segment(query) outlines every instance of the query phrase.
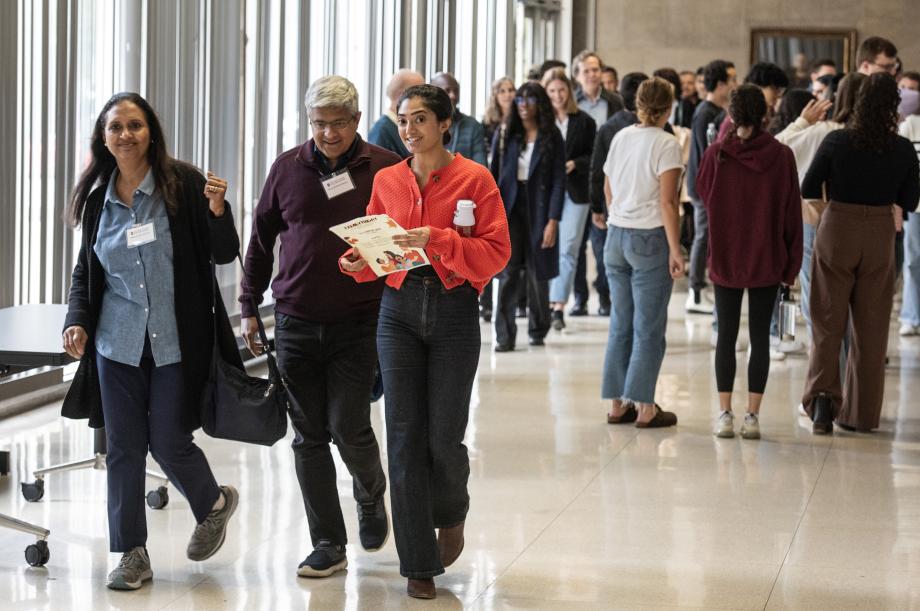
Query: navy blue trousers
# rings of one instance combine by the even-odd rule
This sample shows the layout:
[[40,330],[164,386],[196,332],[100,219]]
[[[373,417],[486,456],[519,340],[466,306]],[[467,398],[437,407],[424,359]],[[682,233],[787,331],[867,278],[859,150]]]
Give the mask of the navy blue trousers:
[[218,498],[220,491],[203,452],[194,443],[192,434],[182,425],[184,412],[188,409],[181,364],[154,367],[153,359],[145,355],[137,367],[116,362],[97,354],[96,358],[99,375],[106,431],[107,451],[106,460],[108,493],[107,497],[110,551],[122,553],[147,543],[147,529],[145,511],[145,473],[148,450],[174,486],[189,502],[197,522],[204,520]]

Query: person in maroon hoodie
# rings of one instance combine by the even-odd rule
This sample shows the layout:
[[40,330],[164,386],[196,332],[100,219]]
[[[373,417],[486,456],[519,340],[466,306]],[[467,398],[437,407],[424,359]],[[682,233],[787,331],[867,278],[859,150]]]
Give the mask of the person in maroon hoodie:
[[767,105],[764,95],[757,85],[745,84],[732,93],[729,114],[735,126],[726,138],[711,145],[703,156],[696,186],[709,216],[709,259],[710,277],[715,287],[716,307],[719,325],[715,365],[721,412],[714,431],[715,436],[726,438],[735,436],[731,399],[736,368],[735,345],[739,329],[743,294],[748,291],[750,350],[748,366],[748,408],[740,434],[747,439],[760,439],[759,412],[769,370],[769,332],[774,304],[779,286],[793,283],[801,265],[802,241],[801,198],[794,155],[790,149],[777,141],[764,129]]
[[314,138],[280,155],[271,168],[253,216],[253,225],[241,288],[241,335],[253,354],[262,353],[251,299],[260,304],[272,277],[275,239],[280,239],[278,273],[271,285],[275,304],[275,344],[279,367],[286,382],[290,400],[294,458],[314,550],[296,570],[303,577],[326,577],[346,568],[346,530],[340,505],[330,442],[334,442],[354,481],[353,490],[358,507],[359,538],[365,551],[376,551],[384,545],[390,532],[384,500],[386,485],[377,441],[371,425],[369,402],[377,359],[376,332],[383,282],[357,284],[339,272],[338,260],[349,246],[330,231],[330,227],[365,215],[376,172],[400,161],[399,156],[362,140],[356,131],[361,118],[355,85],[340,76],[325,76],[313,83],[305,95],[305,103]]

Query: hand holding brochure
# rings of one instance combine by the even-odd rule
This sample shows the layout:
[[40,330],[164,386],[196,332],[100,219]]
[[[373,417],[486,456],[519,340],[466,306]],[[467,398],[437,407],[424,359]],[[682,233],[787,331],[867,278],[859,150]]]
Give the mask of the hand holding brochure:
[[406,234],[405,230],[386,214],[360,217],[339,225],[331,227],[331,231],[357,249],[378,277],[401,271],[407,271],[430,263],[423,249],[405,249],[395,244],[393,240],[394,236]]

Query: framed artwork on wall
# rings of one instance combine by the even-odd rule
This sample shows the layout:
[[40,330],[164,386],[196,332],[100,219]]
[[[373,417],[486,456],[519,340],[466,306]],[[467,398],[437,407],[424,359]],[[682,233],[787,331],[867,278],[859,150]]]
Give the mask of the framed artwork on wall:
[[750,58],[751,64],[763,61],[775,63],[788,72],[790,79],[790,87],[805,87],[810,81],[811,66],[818,60],[829,59],[835,61],[838,72],[848,72],[855,69],[856,29],[820,29],[758,28],[751,30],[751,47]]

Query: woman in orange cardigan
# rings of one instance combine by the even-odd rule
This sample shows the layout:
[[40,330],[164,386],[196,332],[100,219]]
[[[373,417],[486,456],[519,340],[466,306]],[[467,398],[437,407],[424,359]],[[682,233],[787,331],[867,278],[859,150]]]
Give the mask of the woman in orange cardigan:
[[[463,441],[468,420],[470,399],[481,347],[477,299],[485,284],[504,268],[510,256],[510,239],[504,208],[496,183],[485,167],[446,150],[453,111],[451,101],[442,89],[424,84],[407,89],[397,104],[398,131],[412,157],[377,173],[367,214],[387,214],[408,231],[394,240],[398,246],[424,249],[432,265],[388,275],[381,306],[377,337],[379,358],[384,379],[391,507],[401,574],[408,578],[409,597],[435,598],[434,578],[457,559],[464,545],[463,529],[469,506],[468,490],[469,458]],[[471,236],[463,236],[454,229],[453,218],[458,199],[474,201],[476,220]],[[376,278],[358,251],[350,249],[340,260],[341,269],[361,282]]]

